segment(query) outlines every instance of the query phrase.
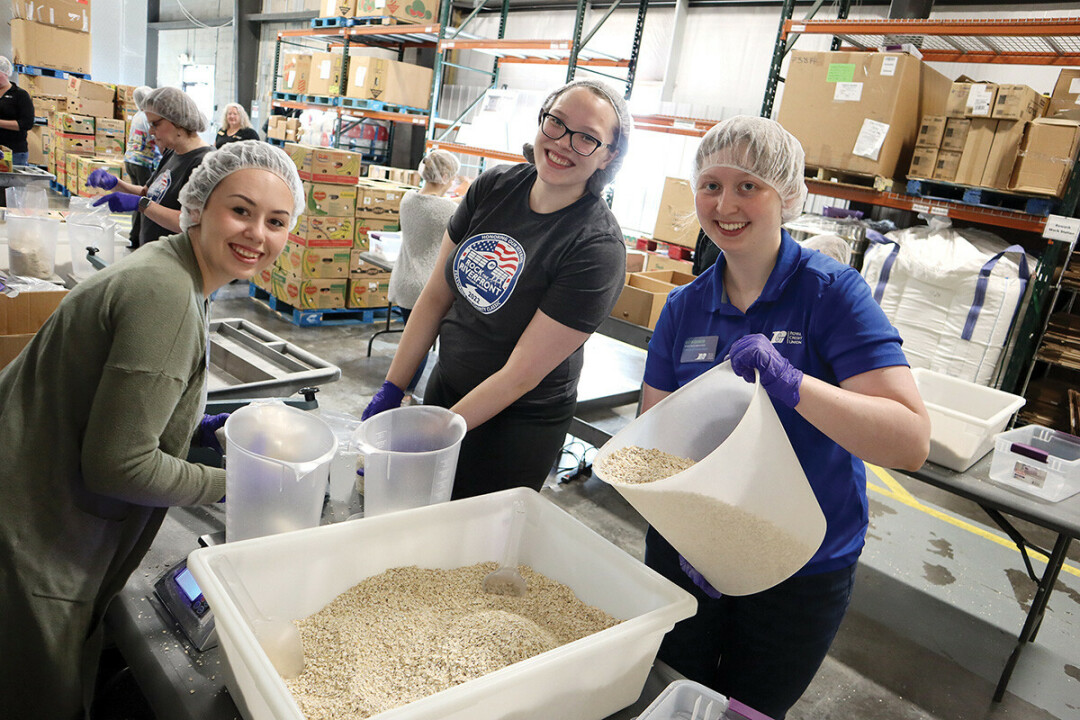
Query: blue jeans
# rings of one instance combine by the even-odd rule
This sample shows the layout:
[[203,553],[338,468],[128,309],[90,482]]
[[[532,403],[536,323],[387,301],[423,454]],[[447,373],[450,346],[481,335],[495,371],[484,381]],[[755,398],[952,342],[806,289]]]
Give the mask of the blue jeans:
[[20,165],[24,166],[29,164],[29,152],[12,152],[12,161],[13,165]]
[[657,657],[677,671],[776,720],[782,720],[809,685],[826,656],[849,604],[857,565],[826,573],[793,577],[768,590],[750,596],[710,598],[697,588],[680,568],[677,551],[650,526],[646,535],[646,564],[695,596],[699,606],[695,616],[676,624],[663,640]]

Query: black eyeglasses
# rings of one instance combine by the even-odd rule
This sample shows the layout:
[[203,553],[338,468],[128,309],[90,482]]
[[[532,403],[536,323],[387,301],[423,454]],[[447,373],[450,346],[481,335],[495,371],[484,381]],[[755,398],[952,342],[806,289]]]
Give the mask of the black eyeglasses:
[[[585,132],[571,130],[557,117],[544,111],[540,117],[540,128],[544,135],[553,140],[557,140],[569,134],[571,148],[578,154],[586,157],[592,155],[596,150],[605,145],[601,140]],[[605,144],[610,148],[615,148],[610,144]]]

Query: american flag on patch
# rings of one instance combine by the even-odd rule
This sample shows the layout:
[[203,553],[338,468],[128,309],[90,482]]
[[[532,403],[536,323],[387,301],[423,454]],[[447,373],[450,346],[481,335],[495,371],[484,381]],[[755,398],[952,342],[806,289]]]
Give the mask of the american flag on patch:
[[494,260],[499,268],[510,276],[514,275],[520,262],[520,257],[517,251],[509,244],[499,239],[484,239],[473,244],[471,250],[479,254],[488,260]]

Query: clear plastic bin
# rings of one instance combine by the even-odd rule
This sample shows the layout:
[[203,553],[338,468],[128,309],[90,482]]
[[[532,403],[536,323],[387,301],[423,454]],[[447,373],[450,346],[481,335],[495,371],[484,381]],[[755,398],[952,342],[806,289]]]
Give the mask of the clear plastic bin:
[[1080,492],[1080,437],[1036,425],[1029,425],[996,435],[989,477],[992,481],[1051,502],[1058,502]]
[[448,569],[501,559],[515,500],[525,501],[526,513],[519,561],[572,589],[579,599],[625,621],[610,628],[374,717],[386,720],[601,720],[633,703],[641,694],[663,635],[696,610],[694,597],[659,575],[531,489],[519,488],[451,502],[196,550],[189,557],[189,566],[215,615],[217,630],[226,661],[226,686],[245,720],[302,720],[293,697],[253,634],[251,620],[239,610],[237,584],[245,588],[260,612],[269,617],[292,620],[309,616],[356,583],[391,568],[407,566]]
[[699,683],[684,679],[671,682],[639,716],[636,720],[771,720],[766,716],[757,712],[736,700],[728,698]]
[[929,461],[962,473],[994,448],[994,434],[1003,430],[1015,412],[1026,403],[1023,397],[922,368],[914,368],[912,372],[930,418],[931,426]]

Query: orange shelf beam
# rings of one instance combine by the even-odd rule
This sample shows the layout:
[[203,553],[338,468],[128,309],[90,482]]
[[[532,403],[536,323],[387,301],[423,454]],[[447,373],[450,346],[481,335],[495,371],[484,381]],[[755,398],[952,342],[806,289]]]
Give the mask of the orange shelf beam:
[[[519,58],[503,57],[498,59],[501,64],[526,64],[549,65],[566,65],[568,62],[568,58]],[[601,58],[589,59],[578,58],[577,66],[612,67],[629,67],[629,60],[625,59],[605,59]]]
[[1080,18],[1045,18],[1040,19],[910,20],[893,19],[883,20],[787,20],[784,24],[784,35],[793,32],[812,34],[855,35],[885,34],[892,35],[979,36],[1011,36],[1015,37],[1034,36],[1060,36],[1080,34]]
[[440,40],[439,50],[456,49],[485,50],[492,50],[508,52],[524,52],[532,50],[547,51],[564,51],[569,52],[571,48],[571,42],[567,40],[521,40],[459,39]]
[[492,150],[455,143],[427,140],[425,146],[429,149],[440,149],[461,154],[478,157],[508,161],[509,162],[525,162],[524,155],[502,151]]

